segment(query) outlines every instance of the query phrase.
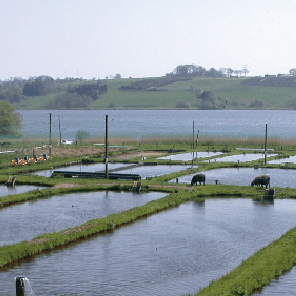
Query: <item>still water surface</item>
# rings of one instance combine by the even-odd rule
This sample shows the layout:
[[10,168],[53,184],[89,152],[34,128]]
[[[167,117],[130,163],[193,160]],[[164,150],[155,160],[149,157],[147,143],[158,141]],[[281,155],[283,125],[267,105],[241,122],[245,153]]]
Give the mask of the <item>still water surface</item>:
[[145,204],[149,201],[164,197],[167,194],[158,192],[142,193],[121,192],[107,191],[94,191],[90,192],[77,193],[54,196],[44,199],[39,199],[32,201],[28,201],[22,204],[4,208],[0,210],[0,223],[1,227],[0,236],[0,245],[13,244],[23,240],[29,240],[36,236],[41,234],[60,231],[64,229],[71,228],[82,224],[92,219],[103,217]]
[[187,153],[182,153],[169,155],[167,156],[159,157],[156,159],[178,160],[183,161],[189,161],[193,159],[203,158],[210,157],[223,154],[222,153],[222,152],[191,152]]
[[[296,170],[288,169],[278,169],[264,168],[260,169],[248,168],[223,168],[221,169],[215,169],[207,171],[201,171],[198,173],[204,173],[206,176],[206,184],[216,184],[216,180],[218,180],[220,184],[225,185],[250,186],[252,181],[257,175],[262,174],[270,174],[270,187],[285,187],[296,188]],[[185,176],[178,177],[178,182],[190,184],[192,178],[194,174],[184,175]],[[172,178],[171,182],[175,182],[176,180]]]
[[[123,169],[115,171],[118,173],[133,174],[137,174],[141,176],[141,179],[145,179],[151,177],[159,176],[176,172],[190,168],[193,166],[185,165],[171,165],[141,166],[135,166],[120,164],[116,164],[114,165],[108,165],[108,169],[112,169],[121,167]],[[59,171],[69,171],[88,172],[103,171],[107,168],[105,164],[97,164],[93,165],[88,165],[74,166],[63,168],[54,169],[35,172],[34,174],[41,176],[50,177],[54,170]]]
[[10,286],[15,276],[25,276],[29,279],[35,295],[65,295],[81,294],[85,296],[104,295],[179,295],[187,293],[196,293],[200,288],[208,285],[210,281],[224,275],[261,248],[267,245],[296,225],[295,217],[296,211],[296,200],[275,200],[270,203],[266,203],[249,199],[221,199],[217,198],[203,201],[192,201],[175,208],[142,219],[114,231],[100,235],[65,249],[53,251],[26,261],[20,265],[2,271],[0,279],[1,295],[9,295]]
[[8,187],[4,185],[0,185],[0,197],[8,195],[18,194],[30,191],[37,189],[41,189],[46,188],[41,186],[25,185],[17,185],[13,187]]

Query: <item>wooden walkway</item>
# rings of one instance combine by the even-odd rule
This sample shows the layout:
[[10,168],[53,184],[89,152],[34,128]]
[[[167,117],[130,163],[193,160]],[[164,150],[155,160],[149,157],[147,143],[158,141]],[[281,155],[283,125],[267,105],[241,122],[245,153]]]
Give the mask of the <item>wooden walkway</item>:
[[[106,172],[82,172],[62,171],[54,171],[51,176],[62,176],[70,178],[76,177],[77,178],[92,178],[105,179],[106,177]],[[141,176],[137,174],[127,174],[113,173],[109,173],[108,176],[109,179],[114,179],[133,180],[140,180],[141,178]]]

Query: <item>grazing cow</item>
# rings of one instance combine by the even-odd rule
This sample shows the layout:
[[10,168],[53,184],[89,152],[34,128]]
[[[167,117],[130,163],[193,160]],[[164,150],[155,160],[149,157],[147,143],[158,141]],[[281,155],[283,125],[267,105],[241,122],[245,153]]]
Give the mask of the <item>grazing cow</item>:
[[197,185],[197,183],[198,181],[200,186],[202,181],[204,186],[205,185],[205,181],[206,177],[205,174],[200,174],[202,173],[198,174],[197,174],[193,176],[191,181],[191,185]]
[[252,187],[255,186],[262,186],[260,187],[266,186],[266,188],[270,187],[270,176],[267,174],[262,174],[264,175],[259,175],[255,177],[256,178],[252,181],[251,185]]

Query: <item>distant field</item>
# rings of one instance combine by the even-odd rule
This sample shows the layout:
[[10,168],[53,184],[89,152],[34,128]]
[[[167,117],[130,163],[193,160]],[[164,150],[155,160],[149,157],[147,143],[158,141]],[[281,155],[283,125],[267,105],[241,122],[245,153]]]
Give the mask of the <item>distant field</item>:
[[[194,78],[191,80],[178,81],[161,87],[167,91],[126,90],[120,90],[121,86],[127,87],[136,81],[148,79],[161,79],[159,78],[131,78],[129,79],[117,79],[101,80],[102,84],[107,84],[108,88],[108,92],[92,103],[91,109],[129,108],[148,109],[146,108],[157,109],[170,109],[174,108],[178,102],[185,101],[191,105],[191,108],[196,108],[197,102],[197,93],[193,90],[206,91],[211,91],[216,99],[219,97],[230,100],[231,104],[227,105],[227,109],[291,109],[291,107],[287,107],[287,102],[296,100],[296,88],[290,87],[254,86],[242,85],[239,83],[246,78]],[[15,105],[16,109],[44,109],[48,102],[52,101],[58,93],[53,93],[43,96],[30,98]],[[250,104],[255,101],[260,101],[260,107],[250,107]]]

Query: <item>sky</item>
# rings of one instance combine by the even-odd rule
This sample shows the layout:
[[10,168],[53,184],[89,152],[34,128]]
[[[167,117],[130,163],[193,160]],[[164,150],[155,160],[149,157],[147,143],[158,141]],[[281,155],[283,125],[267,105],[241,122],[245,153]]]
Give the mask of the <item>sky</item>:
[[249,71],[248,76],[263,76],[267,74],[284,74],[296,66],[295,47],[296,43],[295,22],[296,0],[137,0],[0,0],[1,13],[0,20],[0,80],[21,77],[25,79],[34,76],[47,75],[53,78],[80,77],[87,79],[109,77],[118,73],[124,78],[159,77],[171,72],[179,65],[192,64],[209,69],[231,68],[238,71],[246,67]]

